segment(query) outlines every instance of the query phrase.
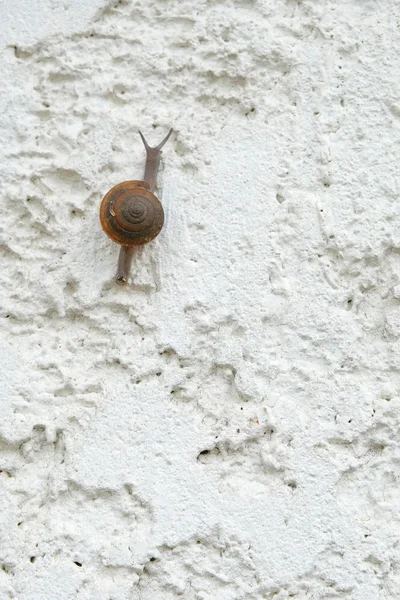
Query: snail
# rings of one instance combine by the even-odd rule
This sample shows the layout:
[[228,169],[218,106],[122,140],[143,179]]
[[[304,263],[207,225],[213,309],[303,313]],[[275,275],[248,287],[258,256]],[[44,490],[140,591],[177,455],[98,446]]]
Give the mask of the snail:
[[103,230],[111,239],[121,245],[118,262],[116,281],[119,285],[125,285],[127,281],[135,248],[151,241],[160,233],[164,222],[164,213],[162,205],[154,193],[161,156],[161,150],[173,132],[172,128],[162,142],[155,147],[150,147],[140,130],[140,135],[146,150],[146,161],[143,181],[137,180],[125,181],[113,187],[103,198],[100,208],[100,219]]

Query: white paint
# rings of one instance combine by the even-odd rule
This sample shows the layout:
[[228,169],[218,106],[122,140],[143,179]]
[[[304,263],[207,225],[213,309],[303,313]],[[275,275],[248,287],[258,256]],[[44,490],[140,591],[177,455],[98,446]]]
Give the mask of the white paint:
[[[0,529],[0,597],[22,600],[171,600],[180,596],[186,600],[393,599],[399,587],[399,424],[400,240],[398,182],[399,90],[398,2],[243,1],[76,3],[21,1],[0,9],[3,79],[1,94],[1,322]],[[159,191],[167,213],[166,228],[134,261],[131,284],[123,289],[113,284],[118,248],[104,236],[97,219],[101,196],[117,182],[142,175],[144,155],[137,128],[156,144],[172,125],[176,133],[165,149]]]

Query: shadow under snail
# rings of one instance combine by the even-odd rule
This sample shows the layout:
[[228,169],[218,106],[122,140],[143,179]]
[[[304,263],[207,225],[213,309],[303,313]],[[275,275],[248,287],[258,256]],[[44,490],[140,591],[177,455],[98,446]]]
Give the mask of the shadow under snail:
[[100,219],[103,230],[111,239],[121,245],[118,262],[116,281],[119,285],[125,285],[129,276],[133,255],[136,247],[146,244],[154,239],[161,231],[164,221],[164,212],[161,203],[153,193],[156,187],[161,155],[161,150],[173,132],[172,128],[162,142],[155,147],[150,147],[140,130],[140,135],[146,150],[146,161],[143,181],[137,180],[125,181],[114,186],[103,198],[100,208]]

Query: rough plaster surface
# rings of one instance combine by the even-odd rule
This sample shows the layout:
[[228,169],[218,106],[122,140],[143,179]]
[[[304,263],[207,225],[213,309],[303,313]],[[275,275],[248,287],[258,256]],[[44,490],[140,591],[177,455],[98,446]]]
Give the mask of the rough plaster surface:
[[[2,87],[0,91],[1,146],[0,299],[1,352],[0,377],[0,598],[24,600],[307,600],[386,600],[397,598],[400,585],[399,449],[400,404],[399,357],[400,311],[399,142],[400,124],[400,5],[394,1],[199,0],[79,2],[21,0],[0,5]],[[160,237],[136,255],[129,286],[120,289],[113,282],[119,248],[104,236],[97,220],[102,195],[117,182],[142,175],[144,153],[137,131],[138,127],[156,144],[172,125],[176,133],[165,149],[160,191],[168,218]]]

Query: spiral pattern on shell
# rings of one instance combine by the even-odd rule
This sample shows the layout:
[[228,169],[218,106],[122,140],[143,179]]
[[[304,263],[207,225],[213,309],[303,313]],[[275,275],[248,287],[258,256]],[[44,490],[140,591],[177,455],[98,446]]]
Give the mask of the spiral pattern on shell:
[[149,185],[142,181],[127,181],[119,184],[112,188],[103,199],[100,208],[100,218],[102,226],[106,234],[117,243],[127,246],[134,246],[148,243],[160,233],[164,222],[164,213],[161,203],[154,194],[149,191]]

